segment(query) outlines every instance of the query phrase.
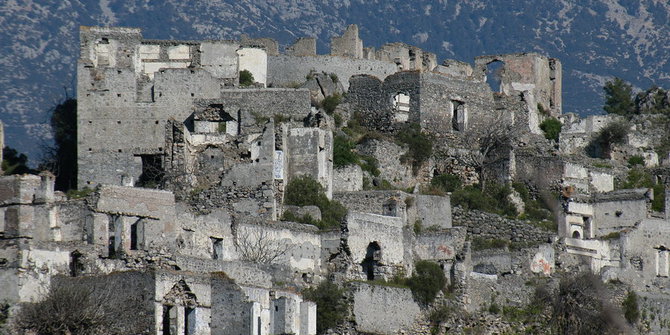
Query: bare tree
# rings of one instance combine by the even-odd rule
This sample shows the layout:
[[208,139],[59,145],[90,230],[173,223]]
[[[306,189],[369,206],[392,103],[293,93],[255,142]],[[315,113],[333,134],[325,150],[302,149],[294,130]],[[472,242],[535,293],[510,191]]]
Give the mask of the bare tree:
[[120,288],[118,283],[108,282],[103,278],[96,282],[77,278],[64,280],[53,281],[50,289],[42,300],[34,303],[23,304],[14,319],[14,326],[19,333],[29,331],[39,335],[46,334],[87,334],[141,334],[147,332],[151,323],[145,302],[140,297],[130,294],[118,294]]
[[238,233],[237,242],[238,250],[241,258],[247,261],[268,264],[283,256],[290,251],[291,246],[271,238],[269,232],[263,229],[259,229],[252,232],[246,231]]
[[501,150],[509,150],[512,144],[519,134],[521,130],[519,125],[514,122],[512,115],[500,112],[489,119],[478,124],[469,130],[471,149],[467,154],[461,155],[461,160],[467,165],[474,167],[478,174],[480,179],[480,184],[485,188],[485,182],[484,173],[487,168],[499,163],[508,157]]

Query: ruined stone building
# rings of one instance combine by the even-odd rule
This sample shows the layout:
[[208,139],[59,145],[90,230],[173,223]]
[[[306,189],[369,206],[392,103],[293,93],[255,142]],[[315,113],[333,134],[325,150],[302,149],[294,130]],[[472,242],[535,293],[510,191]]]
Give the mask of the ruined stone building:
[[[203,41],[148,40],[135,28],[81,27],[77,90],[78,100],[77,123],[78,187],[91,192],[80,199],[55,191],[53,174],[0,177],[0,287],[0,299],[14,306],[39,300],[53,283],[73,281],[103,283],[121,297],[140,291],[141,316],[128,322],[148,334],[316,334],[317,304],[302,297],[301,290],[328,279],[346,285],[352,291],[351,331],[385,334],[426,333],[426,309],[415,302],[409,289],[369,285],[373,282],[411,275],[418,260],[437,261],[464,309],[473,312],[494,301],[527,302],[532,292],[523,283],[538,276],[552,276],[562,264],[577,264],[580,256],[587,257],[591,270],[630,283],[642,278],[652,284],[668,277],[667,209],[661,218],[648,213],[648,190],[615,191],[613,174],[559,155],[584,145],[597,126],[597,118],[580,119],[562,114],[560,60],[533,53],[486,56],[475,58],[473,65],[450,59],[438,64],[435,54],[399,42],[377,48],[365,47],[354,24],[340,36],[332,38],[330,55],[317,55],[315,38],[300,38],[282,51],[274,39],[243,37],[239,40]],[[563,199],[557,235],[522,221],[469,213],[451,206],[450,195],[427,195],[419,190],[442,172],[457,174],[467,185],[485,181],[487,175],[504,183],[520,180],[536,188],[570,188],[578,191]],[[314,206],[289,206],[284,200],[287,183],[304,175],[319,182],[327,198],[338,201],[349,211],[338,229],[320,230],[314,225],[281,221],[284,213],[307,214],[318,221],[324,213]],[[356,165],[333,167],[335,143],[346,121],[357,121],[382,135],[363,139],[354,150],[380,163],[376,176]],[[409,149],[385,138],[415,125],[435,140],[438,153],[415,169],[403,160]],[[526,249],[492,252],[470,249],[474,238],[492,238],[531,243]],[[566,126],[556,149],[542,136],[540,124],[549,117],[560,117]],[[515,134],[493,151],[482,152],[480,139],[491,129]],[[321,104],[327,97],[346,95],[335,114],[324,112]],[[239,85],[239,72],[249,70],[255,82],[247,87]],[[390,182],[396,190],[370,189],[369,180]],[[596,238],[621,230],[621,239],[605,241]],[[140,325],[139,318],[150,320],[148,325]]]

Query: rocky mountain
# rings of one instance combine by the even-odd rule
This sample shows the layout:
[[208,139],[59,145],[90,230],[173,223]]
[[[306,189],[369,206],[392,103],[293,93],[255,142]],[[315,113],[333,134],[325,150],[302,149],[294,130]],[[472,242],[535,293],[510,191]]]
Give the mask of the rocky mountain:
[[0,118],[5,124],[6,144],[29,154],[34,160],[39,157],[39,146],[49,141],[48,111],[57,103],[75,92],[76,79],[75,66],[78,55],[78,25],[105,25],[141,27],[146,38],[169,39],[231,39],[245,33],[253,37],[273,37],[285,46],[302,36],[317,36],[319,53],[327,53],[330,36],[341,33],[349,22],[358,24],[366,46],[378,46],[387,42],[403,41],[437,53],[440,59],[449,58],[470,62],[477,55],[533,51],[560,58],[563,64],[564,111],[585,114],[600,113],[602,104],[602,84],[612,76],[622,77],[638,88],[646,88],[654,84],[670,88],[670,4],[664,0],[627,1],[623,0],[490,0],[379,1],[375,0],[278,0],[274,1],[244,0],[161,1],[141,0],[5,0],[0,6],[0,102]]

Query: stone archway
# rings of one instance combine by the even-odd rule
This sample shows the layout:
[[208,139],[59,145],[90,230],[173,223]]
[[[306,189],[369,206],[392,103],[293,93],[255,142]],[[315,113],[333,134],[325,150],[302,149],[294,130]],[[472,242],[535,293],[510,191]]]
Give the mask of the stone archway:
[[380,265],[382,253],[381,251],[381,247],[378,242],[374,241],[369,244],[366,250],[366,256],[361,264],[362,268],[367,280],[373,280],[377,277],[378,269]]

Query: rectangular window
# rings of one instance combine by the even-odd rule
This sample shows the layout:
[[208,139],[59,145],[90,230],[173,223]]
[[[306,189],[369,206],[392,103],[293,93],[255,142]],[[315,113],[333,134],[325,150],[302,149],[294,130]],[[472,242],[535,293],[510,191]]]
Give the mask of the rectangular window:
[[193,335],[195,334],[196,326],[196,312],[195,308],[185,307],[184,310],[184,335]]
[[657,276],[664,277],[669,277],[669,257],[670,251],[666,250],[666,249],[662,247],[659,249],[657,249],[656,258],[656,270]]
[[219,238],[211,237],[212,245],[212,259],[222,259],[223,257],[223,239]]
[[163,305],[163,310],[162,331],[162,335],[177,335],[177,322],[176,307],[168,305]]
[[138,250],[143,248],[144,240],[144,219],[140,219],[132,224],[130,228],[130,250]]
[[467,111],[464,102],[454,100],[451,101],[452,111],[452,126],[453,130],[458,131],[462,131],[466,130],[467,122]]

